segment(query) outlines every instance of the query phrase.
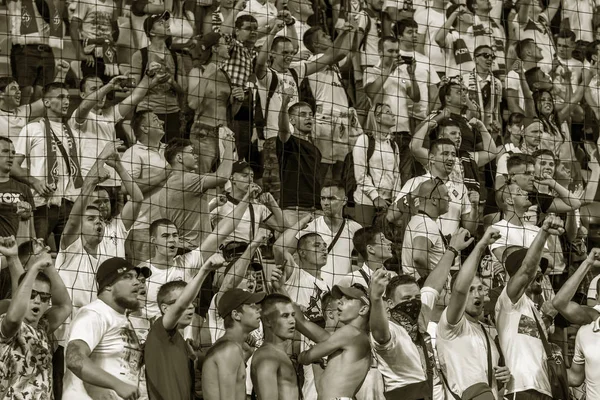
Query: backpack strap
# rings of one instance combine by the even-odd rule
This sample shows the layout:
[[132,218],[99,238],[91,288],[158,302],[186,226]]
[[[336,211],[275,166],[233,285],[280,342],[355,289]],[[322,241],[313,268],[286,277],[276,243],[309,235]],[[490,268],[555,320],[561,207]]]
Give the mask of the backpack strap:
[[346,225],[347,220],[344,217],[343,222],[335,236],[331,243],[329,245],[327,249],[328,254],[331,251],[339,239]]
[[142,78],[145,74],[148,62],[148,48],[146,47],[144,47],[140,49],[141,57],[141,64]]
[[271,72],[271,81],[269,86],[264,110],[263,111],[263,117],[265,121],[265,127],[266,125],[267,117],[271,99],[273,96],[279,84],[278,79],[277,73],[273,69],[269,69]]

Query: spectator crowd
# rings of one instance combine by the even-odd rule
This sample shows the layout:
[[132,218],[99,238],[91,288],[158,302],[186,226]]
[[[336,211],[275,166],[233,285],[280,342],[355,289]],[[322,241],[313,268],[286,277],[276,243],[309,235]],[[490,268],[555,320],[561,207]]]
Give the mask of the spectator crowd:
[[249,400],[469,400],[600,400],[600,3],[587,0],[8,0],[0,8],[6,11],[10,74],[0,77],[0,400],[162,399]]

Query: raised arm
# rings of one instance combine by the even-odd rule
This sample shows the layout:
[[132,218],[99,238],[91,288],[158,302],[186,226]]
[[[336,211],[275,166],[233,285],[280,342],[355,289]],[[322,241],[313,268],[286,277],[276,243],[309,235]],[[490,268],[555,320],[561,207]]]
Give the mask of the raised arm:
[[293,226],[285,230],[273,246],[273,250],[276,264],[280,265],[284,262],[286,253],[293,254],[296,252],[298,241],[296,238],[298,232],[305,228],[313,219],[313,214],[308,214],[302,218]]
[[269,31],[265,41],[256,59],[255,72],[257,79],[262,79],[266,76],[268,60],[273,41],[277,33],[284,28],[285,24],[282,20],[276,18],[276,21],[273,25]]
[[389,327],[389,320],[386,303],[384,299],[385,290],[390,280],[391,272],[388,272],[385,268],[381,268],[372,273],[371,282],[369,288],[369,298],[371,302],[369,325],[370,327],[371,333],[375,342],[382,345],[388,343],[391,338]]
[[326,340],[319,342],[309,349],[300,353],[298,357],[298,361],[300,364],[307,365],[317,362],[323,358],[328,356],[344,348],[347,344],[352,342],[356,337],[356,333],[347,329],[341,328],[329,336]]
[[168,77],[167,75],[161,75],[157,74],[151,78],[146,75],[144,70],[141,79],[130,95],[118,104],[120,115],[124,117],[130,113],[146,96],[149,90],[162,83],[166,82]]
[[383,86],[386,81],[391,73],[398,67],[398,62],[399,61],[395,60],[392,65],[388,68],[381,67],[381,71],[379,75],[375,81],[365,85],[364,89],[367,96],[368,96],[372,103],[377,103],[381,102],[383,90]]
[[39,272],[41,272],[51,263],[47,260],[41,260],[41,261],[34,263],[29,269],[23,280],[13,295],[7,312],[5,317],[2,321],[0,328],[3,337],[8,338],[13,337],[19,330],[29,308],[29,304],[34,283]]
[[526,290],[536,277],[545,243],[550,235],[559,235],[564,232],[563,223],[560,218],[553,216],[548,216],[544,221],[543,225],[536,236],[525,257],[519,270],[509,280],[506,287],[507,294],[513,304],[517,303],[525,293]]
[[446,313],[447,320],[450,325],[456,325],[462,318],[465,310],[467,299],[470,289],[471,284],[476,274],[480,260],[485,251],[487,246],[495,242],[500,236],[499,232],[494,228],[490,227],[486,231],[483,237],[475,246],[456,276],[449,304]]
[[[42,99],[39,99],[34,102],[28,105],[29,109],[28,119],[31,120],[43,117],[45,112],[45,107]],[[70,64],[65,60],[61,60],[56,63],[56,72],[54,82],[64,83],[67,74],[70,69]]]
[[128,79],[128,77],[124,75],[120,75],[111,79],[108,83],[97,90],[89,94],[84,98],[82,100],[79,106],[74,112],[73,117],[77,123],[81,124],[85,121],[91,111],[101,99],[105,98],[108,94],[120,87],[120,82]]
[[340,61],[347,56],[351,48],[351,36],[350,32],[353,32],[353,27],[347,23],[341,33],[335,40],[332,47],[325,52],[320,58],[306,64],[306,76],[308,76],[323,70],[329,66],[333,65]]
[[416,60],[417,59],[413,58],[411,64],[407,66],[407,71],[409,75],[410,80],[410,84],[407,88],[407,93],[409,97],[412,101],[416,103],[420,102],[421,98],[420,88],[419,87],[419,83],[416,78]]
[[459,15],[460,12],[469,12],[466,10],[466,6],[462,5],[455,10],[446,20],[442,28],[438,30],[434,39],[435,41],[441,48],[446,49],[447,45],[446,41],[446,37],[448,33],[453,27],[454,22]]
[[[249,266],[256,251],[260,246],[264,244],[268,237],[263,230],[259,230],[253,240],[247,247],[243,254],[239,257],[233,265],[227,272],[219,289],[219,293],[217,295],[221,294],[231,289],[238,287],[246,276],[248,266]],[[216,302],[218,302],[218,297]]]
[[47,312],[46,314],[49,324],[49,332],[53,332],[60,327],[71,314],[72,308],[72,302],[64,283],[52,263],[51,263],[44,271],[50,280],[51,284],[52,306]]
[[198,295],[202,285],[206,278],[213,271],[215,271],[222,266],[225,262],[221,254],[215,253],[207,260],[194,277],[186,286],[174,304],[166,310],[163,316],[162,323],[165,330],[170,331],[176,328],[179,320],[183,315],[189,306]]
[[289,103],[291,98],[291,94],[285,91],[282,95],[281,108],[278,121],[279,123],[279,129],[278,136],[282,143],[286,143],[291,136],[291,132],[289,126],[289,115],[288,111],[289,107]]
[[130,200],[126,203],[121,212],[121,218],[126,230],[129,230],[137,218],[139,214],[144,197],[142,192],[136,182],[130,175],[126,168],[122,164],[118,153],[114,152],[110,157],[105,160],[105,163],[115,169],[121,180],[126,192],[130,196]]
[[600,248],[593,248],[590,252],[585,260],[561,288],[552,300],[552,305],[570,322],[577,325],[585,325],[591,323],[600,316],[600,313],[593,308],[587,306],[583,306],[575,302],[571,301],[585,277],[592,267],[596,268],[600,267]]
[[413,156],[425,167],[428,163],[429,151],[424,146],[425,140],[431,131],[437,127],[439,119],[443,118],[445,112],[438,114],[443,117],[435,116],[430,116],[420,125],[415,134],[412,138],[409,145],[410,150]]
[[215,172],[204,175],[204,181],[202,187],[203,191],[213,189],[225,185],[232,173],[232,169],[234,158],[235,139],[232,133],[228,133],[226,138],[220,138],[224,148],[224,153],[223,158]]
[[9,237],[0,237],[0,253],[6,260],[9,271],[9,275],[11,280],[11,293],[16,293],[18,286],[18,281],[22,274],[25,272],[18,256],[18,245],[14,235]]
[[483,166],[487,164],[494,159],[499,156],[501,152],[504,148],[503,146],[496,146],[490,133],[485,125],[481,120],[473,118],[469,122],[470,125],[478,130],[481,134],[482,140],[483,150],[476,153],[476,161],[478,166]]

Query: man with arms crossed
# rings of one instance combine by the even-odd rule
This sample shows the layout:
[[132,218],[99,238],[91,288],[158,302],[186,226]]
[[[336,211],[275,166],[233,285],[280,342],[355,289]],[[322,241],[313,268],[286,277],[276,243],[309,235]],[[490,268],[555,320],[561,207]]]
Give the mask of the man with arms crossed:
[[224,319],[226,332],[208,351],[202,368],[202,383],[204,400],[246,400],[246,356],[243,346],[250,332],[258,328],[260,324],[260,308],[257,304],[265,297],[265,293],[251,293],[238,288],[227,291],[222,295],[218,305],[218,312]]
[[275,293],[267,295],[262,303],[262,320],[265,333],[265,342],[253,355],[251,370],[252,381],[258,400],[298,400],[299,395],[296,371],[287,352],[290,348],[296,331],[295,311],[290,297]]
[[[370,304],[366,291],[360,284],[349,288],[334,286],[332,293],[335,298],[340,299],[338,304],[339,320],[345,325],[333,333],[329,332],[315,324],[306,320],[299,306],[294,305],[296,321],[300,332],[316,343],[313,347],[299,354],[298,360],[299,364],[308,365],[320,361],[323,357],[328,357],[328,364],[321,378],[317,383],[318,400],[347,399],[353,399],[363,383],[371,365],[371,348],[368,335],[368,323]],[[272,281],[273,289],[285,294],[281,284],[282,272],[278,268],[272,272]]]

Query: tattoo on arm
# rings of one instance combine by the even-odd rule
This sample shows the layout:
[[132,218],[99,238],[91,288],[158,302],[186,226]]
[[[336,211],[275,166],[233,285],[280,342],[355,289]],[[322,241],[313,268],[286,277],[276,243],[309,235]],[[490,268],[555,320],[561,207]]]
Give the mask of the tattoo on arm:
[[69,343],[67,347],[66,354],[66,363],[68,368],[77,376],[81,378],[82,371],[85,358],[89,356],[90,352],[88,345],[84,342],[80,340],[76,340]]

